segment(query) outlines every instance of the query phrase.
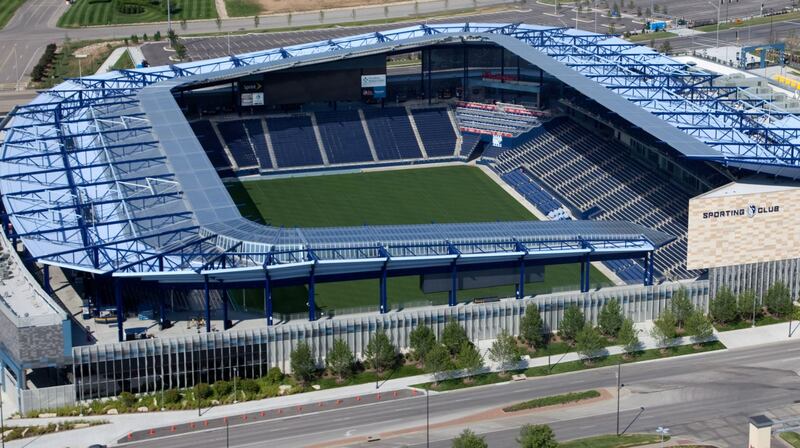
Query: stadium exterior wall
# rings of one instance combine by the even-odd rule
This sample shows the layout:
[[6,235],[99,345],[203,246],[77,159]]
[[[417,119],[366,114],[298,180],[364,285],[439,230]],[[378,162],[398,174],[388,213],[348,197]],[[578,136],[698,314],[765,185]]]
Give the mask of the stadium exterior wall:
[[789,288],[793,300],[797,299],[800,294],[800,259],[779,260],[730,266],[718,267],[709,269],[709,278],[711,297],[715,296],[716,291],[723,286],[728,286],[735,295],[748,290],[753,292],[759,300],[763,298],[769,287],[778,282],[782,283]]
[[587,293],[571,292],[542,295],[521,300],[508,299],[497,302],[407,310],[395,313],[345,317],[257,329],[190,335],[182,338],[156,339],[73,348],[73,370],[76,383],[76,397],[81,400],[117,395],[124,390],[136,392],[157,392],[164,388],[189,387],[199,382],[209,382],[231,378],[235,367],[241,377],[255,377],[265,375],[270,367],[279,367],[285,372],[290,370],[290,354],[299,341],[309,342],[316,360],[321,364],[335,339],[343,338],[359,357],[375,330],[384,329],[401,351],[408,348],[410,332],[419,325],[430,325],[439,336],[447,320],[456,319],[462,324],[473,341],[493,339],[502,328],[517,335],[520,318],[528,304],[538,304],[547,329],[556,332],[564,309],[572,303],[581,308],[589,320],[596,323],[600,309],[611,298],[619,298],[624,313],[637,322],[655,318],[669,305],[672,295],[681,288],[685,288],[694,304],[707,311],[709,292],[709,281],[667,283],[653,286],[628,286],[605,288]]

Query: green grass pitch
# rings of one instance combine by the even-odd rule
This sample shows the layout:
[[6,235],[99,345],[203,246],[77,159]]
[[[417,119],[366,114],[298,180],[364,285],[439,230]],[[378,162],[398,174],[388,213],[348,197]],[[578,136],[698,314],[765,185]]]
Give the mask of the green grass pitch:
[[[250,181],[228,184],[230,194],[246,218],[276,226],[303,227],[464,222],[531,220],[535,217],[478,168],[465,166],[428,168]],[[322,283],[316,285],[316,304],[324,310],[378,305],[378,280],[373,279],[336,283]],[[391,304],[428,301],[438,304],[447,302],[447,293],[423,294],[419,287],[419,276],[389,278],[388,297]],[[579,265],[558,265],[545,268],[545,281],[526,285],[526,293],[542,293],[554,290],[578,288]],[[273,295],[275,313],[306,312],[306,287],[275,288]],[[459,291],[459,302],[474,298],[494,296],[505,297],[515,295],[515,285]],[[263,310],[263,297],[260,289],[246,292],[248,310]],[[591,278],[592,284],[611,283],[600,272],[592,268]]]
[[[58,22],[58,26],[67,28],[74,27],[159,22],[167,22],[166,4],[165,0],[161,4],[147,0],[77,0],[62,16]],[[171,5],[173,9],[172,20],[176,22],[183,20],[212,19],[217,17],[215,0],[172,0]],[[132,13],[132,9],[126,9],[125,5],[137,7],[140,12]]]

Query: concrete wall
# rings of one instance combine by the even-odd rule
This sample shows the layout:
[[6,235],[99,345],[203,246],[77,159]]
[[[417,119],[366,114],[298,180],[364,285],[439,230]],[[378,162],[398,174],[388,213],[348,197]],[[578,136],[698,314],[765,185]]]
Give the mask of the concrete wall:
[[800,298],[800,259],[790,259],[788,260],[781,260],[713,268],[709,270],[709,277],[711,296],[714,297],[717,290],[724,285],[731,289],[734,294],[739,294],[747,290],[754,292],[757,298],[762,298],[770,286],[777,282],[781,282],[790,289],[792,299]]

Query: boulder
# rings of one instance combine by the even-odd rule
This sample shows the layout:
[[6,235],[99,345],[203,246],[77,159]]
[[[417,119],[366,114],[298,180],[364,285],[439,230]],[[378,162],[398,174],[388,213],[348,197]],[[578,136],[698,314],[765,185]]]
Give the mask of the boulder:
[[321,388],[321,386],[316,384],[311,386],[312,388],[312,389],[316,390],[320,390]]
[[291,390],[292,386],[290,385],[280,385],[278,388],[279,395],[285,395]]
[[57,417],[57,414],[55,413],[42,413],[38,414],[39,419],[40,418],[50,418]]
[[146,406],[142,406],[137,408],[137,412],[144,413],[149,411],[149,408]]
[[106,413],[108,415],[118,415],[119,412],[118,411],[116,408],[111,408],[113,409],[109,409]]

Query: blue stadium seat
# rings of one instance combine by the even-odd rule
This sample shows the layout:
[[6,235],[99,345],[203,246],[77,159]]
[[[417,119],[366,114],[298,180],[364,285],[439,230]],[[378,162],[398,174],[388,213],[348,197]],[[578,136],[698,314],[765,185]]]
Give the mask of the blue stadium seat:
[[456,137],[451,121],[446,108],[433,108],[431,109],[419,109],[411,111],[417,128],[427,153],[428,157],[452,157],[455,149]]
[[348,163],[373,161],[373,159],[358,111],[350,110],[348,111],[328,111],[315,113],[318,128],[330,164]]
[[405,108],[365,108],[364,113],[377,155],[380,160],[390,160],[423,158],[410,123]]
[[310,117],[306,115],[283,117],[271,117],[266,119],[267,126],[269,131],[278,168],[311,166],[323,164],[319,146],[315,137]]
[[273,168],[271,157],[270,157],[262,123],[260,119],[250,119],[243,121],[244,126],[247,130],[251,140],[255,154],[258,160],[261,169],[268,169]]
[[201,120],[190,123],[196,137],[197,137],[213,166],[218,169],[231,169],[231,164],[218,137],[213,128],[211,123],[207,120]]
[[218,122],[217,125],[220,133],[236,163],[241,168],[258,166],[258,162],[247,134],[243,125],[242,121],[235,121]]

